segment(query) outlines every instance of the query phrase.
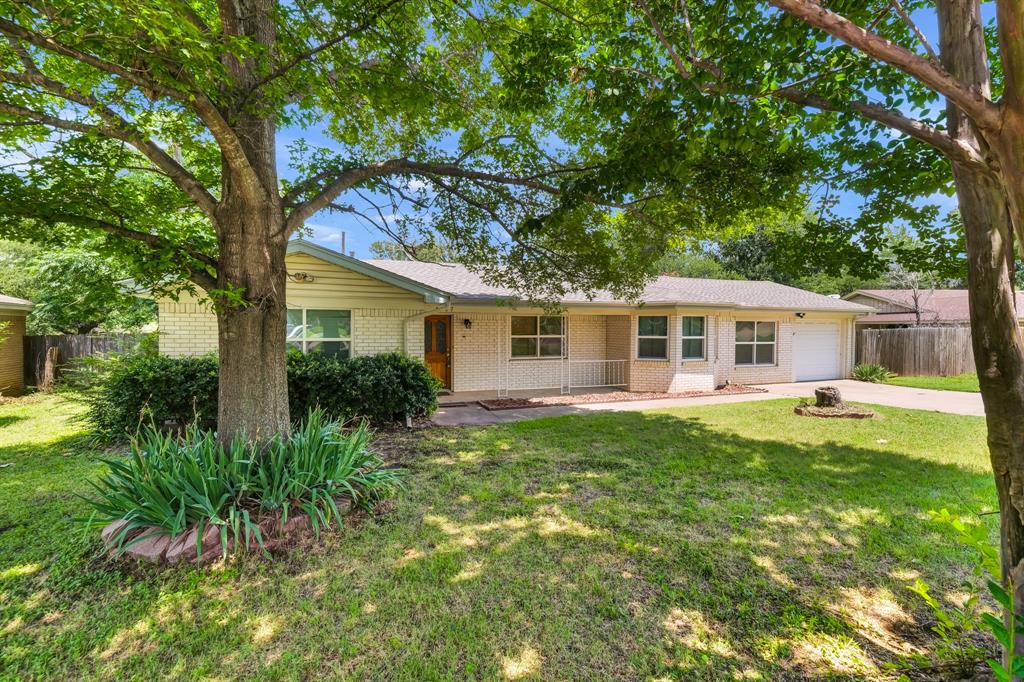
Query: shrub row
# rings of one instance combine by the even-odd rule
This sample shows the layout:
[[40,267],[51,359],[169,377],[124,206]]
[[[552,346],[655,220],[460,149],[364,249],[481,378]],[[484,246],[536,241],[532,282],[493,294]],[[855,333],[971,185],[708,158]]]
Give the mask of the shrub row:
[[[195,423],[204,428],[214,427],[217,413],[218,363],[214,356],[172,358],[154,354],[127,354],[110,361],[102,375],[87,392],[88,418],[100,436],[114,438],[136,433],[143,424],[184,426]],[[437,382],[420,360],[398,353],[391,353],[340,360],[315,353],[307,355],[292,350],[287,359],[290,410],[295,419],[315,408],[322,409],[328,418],[339,420],[362,416],[377,424],[404,420],[406,415],[417,416],[428,415],[436,409]]]

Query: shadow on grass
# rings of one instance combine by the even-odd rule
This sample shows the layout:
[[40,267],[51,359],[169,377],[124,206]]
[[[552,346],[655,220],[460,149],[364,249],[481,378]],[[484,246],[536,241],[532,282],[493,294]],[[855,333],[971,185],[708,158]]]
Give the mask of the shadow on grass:
[[[894,411],[888,422],[830,427],[791,420],[786,401],[731,411],[717,422],[662,413],[615,413],[551,419],[483,429],[430,430],[402,460],[409,469],[408,490],[392,514],[307,545],[270,564],[248,559],[221,571],[158,573],[100,566],[88,551],[64,561],[86,575],[74,588],[51,580],[57,560],[34,556],[40,568],[32,575],[1,571],[34,562],[0,564],[0,590],[11,596],[0,605],[0,646],[9,645],[0,670],[112,676],[344,677],[386,679],[674,678],[678,679],[876,677],[887,662],[933,646],[916,600],[902,587],[919,574],[949,593],[960,583],[965,558],[935,534],[924,513],[931,507],[983,507],[992,495],[990,477],[974,461],[984,446],[975,433],[954,433],[945,417],[931,417],[896,446],[877,443],[912,419]],[[950,459],[948,451],[970,447],[972,454]],[[12,614],[22,622],[3,638]]]

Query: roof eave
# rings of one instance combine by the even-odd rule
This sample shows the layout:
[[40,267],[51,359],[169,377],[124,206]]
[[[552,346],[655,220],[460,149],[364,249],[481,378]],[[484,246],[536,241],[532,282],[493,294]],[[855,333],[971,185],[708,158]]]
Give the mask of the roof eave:
[[427,304],[443,304],[451,301],[450,293],[423,284],[403,276],[302,239],[295,239],[288,242],[287,254],[302,253],[325,261],[392,285],[405,290],[422,295]]
[[[802,312],[829,313],[856,315],[868,314],[876,309],[858,304],[849,304],[854,308],[838,308],[795,306],[769,306],[726,303],[693,302],[680,300],[644,301],[633,303],[618,301],[578,301],[565,300],[557,302],[560,307],[605,307],[634,309],[666,307],[710,308],[728,310],[770,310]],[[511,299],[508,297],[475,297],[453,296],[450,301],[454,305],[498,305]]]

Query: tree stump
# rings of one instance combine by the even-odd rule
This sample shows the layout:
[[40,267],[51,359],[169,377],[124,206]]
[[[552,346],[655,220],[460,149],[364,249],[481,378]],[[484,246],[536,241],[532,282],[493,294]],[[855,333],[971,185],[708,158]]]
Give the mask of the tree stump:
[[829,418],[844,418],[861,419],[874,417],[875,413],[871,410],[847,405],[843,402],[838,388],[831,386],[823,386],[815,389],[816,405],[811,405],[804,402],[793,409],[795,413],[802,416],[807,416]]
[[56,346],[47,348],[45,359],[43,376],[40,387],[41,390],[49,390],[55,386],[59,379],[59,369],[61,358],[60,348]]
[[839,389],[833,386],[824,386],[815,389],[816,406],[828,408],[842,408],[844,406]]

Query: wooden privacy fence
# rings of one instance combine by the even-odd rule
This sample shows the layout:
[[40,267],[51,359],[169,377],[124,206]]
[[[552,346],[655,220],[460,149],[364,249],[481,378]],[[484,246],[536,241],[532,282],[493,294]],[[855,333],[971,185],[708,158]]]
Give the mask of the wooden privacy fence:
[[134,349],[140,339],[139,334],[106,334],[104,335],[65,335],[25,336],[23,341],[24,357],[24,376],[26,385],[38,386],[42,383],[45,375],[47,353],[53,354],[56,348],[61,366],[76,358],[88,357],[111,352],[122,352]]
[[860,330],[857,335],[856,357],[858,363],[878,364],[897,374],[910,376],[923,375],[933,375],[948,376],[975,372],[975,367],[971,347],[971,333],[969,327],[911,327],[905,328]]

